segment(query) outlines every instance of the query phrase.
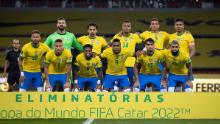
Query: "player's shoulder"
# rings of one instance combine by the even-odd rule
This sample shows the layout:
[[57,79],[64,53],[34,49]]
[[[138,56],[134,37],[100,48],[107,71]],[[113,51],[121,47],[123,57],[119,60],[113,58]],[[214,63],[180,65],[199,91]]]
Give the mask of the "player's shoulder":
[[101,40],[102,41],[106,39],[102,36],[96,36],[97,40]]
[[142,35],[149,34],[151,32],[147,30],[141,33]]
[[32,47],[31,42],[27,43],[21,48],[23,49],[27,49],[31,47]]
[[81,54],[78,54],[76,58],[79,59],[83,57],[84,55],[84,53],[79,53]]
[[168,32],[164,31],[160,31],[160,33],[168,35],[166,34],[170,34]]
[[88,38],[88,36],[84,35],[82,36],[81,36],[76,39],[81,40]]
[[49,48],[47,45],[41,42],[39,42],[39,45],[44,48]]

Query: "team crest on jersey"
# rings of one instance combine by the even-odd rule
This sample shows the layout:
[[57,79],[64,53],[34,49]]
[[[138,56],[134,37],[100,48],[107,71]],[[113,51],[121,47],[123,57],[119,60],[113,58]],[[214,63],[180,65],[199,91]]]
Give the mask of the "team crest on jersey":
[[159,37],[162,38],[163,36],[162,32],[161,34],[160,32]]
[[97,44],[99,44],[101,43],[97,40],[95,40],[96,45]]

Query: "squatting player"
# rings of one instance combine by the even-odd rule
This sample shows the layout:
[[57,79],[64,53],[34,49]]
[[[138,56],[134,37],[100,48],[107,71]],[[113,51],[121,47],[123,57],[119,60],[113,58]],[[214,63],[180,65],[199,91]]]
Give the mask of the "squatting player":
[[54,89],[58,84],[56,83],[61,83],[61,85],[63,88],[65,92],[69,92],[70,88],[70,77],[71,69],[72,57],[71,52],[63,47],[63,43],[61,39],[57,39],[55,42],[55,50],[52,50],[46,54],[45,61],[44,59],[45,65],[44,69],[45,73],[46,81],[46,86],[47,90],[49,88]]

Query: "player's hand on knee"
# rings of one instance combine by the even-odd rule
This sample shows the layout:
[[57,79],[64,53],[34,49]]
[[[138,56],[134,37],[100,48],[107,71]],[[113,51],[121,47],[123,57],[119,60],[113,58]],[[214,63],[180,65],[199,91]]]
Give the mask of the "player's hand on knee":
[[161,80],[161,84],[163,87],[167,87],[167,80]]
[[136,80],[133,87],[135,87],[133,88],[139,87],[139,82],[140,81]]
[[185,83],[192,89],[193,89],[193,83],[189,80]]

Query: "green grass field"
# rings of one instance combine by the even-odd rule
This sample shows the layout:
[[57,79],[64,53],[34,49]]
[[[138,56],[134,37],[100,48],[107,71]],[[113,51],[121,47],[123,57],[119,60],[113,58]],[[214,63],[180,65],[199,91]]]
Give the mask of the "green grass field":
[[[101,124],[105,123],[106,124],[220,124],[220,120],[211,119],[211,120],[200,119],[196,120],[197,119],[189,120],[162,120],[164,119],[156,120],[152,119],[144,120],[109,120],[103,120],[99,119],[101,120],[94,120],[92,124]],[[45,119],[41,120],[31,119],[23,119],[19,120],[0,120],[0,124],[81,124],[86,120],[80,119],[74,119],[76,120],[70,119]]]

